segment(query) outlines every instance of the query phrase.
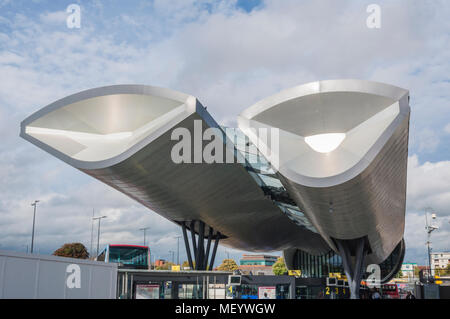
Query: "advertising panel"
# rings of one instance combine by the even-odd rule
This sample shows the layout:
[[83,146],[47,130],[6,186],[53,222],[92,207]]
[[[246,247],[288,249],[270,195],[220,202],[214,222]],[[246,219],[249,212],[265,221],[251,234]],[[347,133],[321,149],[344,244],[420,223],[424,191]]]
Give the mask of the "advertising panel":
[[158,284],[137,284],[136,287],[136,299],[159,299],[160,295],[159,294],[159,290],[160,288]]
[[265,287],[259,287],[258,290],[258,299],[276,299],[276,287],[274,286],[267,286]]

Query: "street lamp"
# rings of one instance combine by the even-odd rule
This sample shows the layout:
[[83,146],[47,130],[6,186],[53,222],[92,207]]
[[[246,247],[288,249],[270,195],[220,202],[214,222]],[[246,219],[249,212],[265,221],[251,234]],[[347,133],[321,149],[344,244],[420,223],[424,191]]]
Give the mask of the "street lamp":
[[93,255],[92,257],[93,251],[93,240],[94,225],[94,221],[93,219],[95,215],[95,211],[93,207],[92,213],[91,228],[90,249],[90,252],[89,250],[90,255],[90,259],[93,259]]
[[39,200],[35,200],[34,203],[31,204],[31,206],[34,206],[33,220],[32,231],[32,236],[31,247],[31,251],[29,252],[33,253],[34,243],[35,224],[35,220],[36,212],[37,202],[38,204]]
[[[431,243],[430,239],[431,237],[431,233],[435,230],[439,228],[438,226],[428,224],[428,210],[426,213],[426,226],[425,228],[427,232],[427,243],[428,255],[429,271],[429,275],[428,277],[432,276],[431,261],[431,246],[430,248]],[[434,213],[431,214],[432,221],[436,219],[436,214]]]
[[179,262],[179,241],[181,237],[182,236],[175,236],[176,239],[177,237],[177,265],[181,264]]
[[147,227],[143,228],[139,229],[139,230],[144,232],[144,244],[143,244],[145,247],[146,243],[146,230],[147,230],[151,227]]
[[172,263],[174,263],[174,251],[170,250],[169,253],[169,255],[172,255]]
[[[96,255],[97,257],[99,253],[99,246],[100,230],[100,225],[101,219],[106,218],[108,217],[106,216],[99,216],[101,217],[96,217],[92,219],[94,220],[98,220],[98,229],[97,244],[97,248]],[[96,259],[98,257],[94,258]]]

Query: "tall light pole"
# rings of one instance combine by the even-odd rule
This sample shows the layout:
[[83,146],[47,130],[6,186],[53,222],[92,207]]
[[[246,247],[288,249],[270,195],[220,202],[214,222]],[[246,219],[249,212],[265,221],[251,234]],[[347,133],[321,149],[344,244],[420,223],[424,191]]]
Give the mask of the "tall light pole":
[[[428,211],[426,211],[426,226],[425,228],[427,232],[427,243],[428,257],[429,271],[429,275],[428,277],[432,276],[431,261],[431,246],[430,248],[431,242],[431,232],[439,228],[438,226],[428,224]],[[432,217],[432,221],[436,219],[436,214],[432,213],[431,216]]]
[[101,219],[108,217],[106,216],[99,216],[101,217],[96,217],[92,219],[94,220],[98,220],[98,230],[97,243],[97,247],[96,256],[98,256],[99,252],[99,246],[100,230],[100,225]]
[[144,242],[143,244],[145,247],[146,243],[146,230],[147,230],[151,227],[147,227],[143,228],[139,229],[139,230],[144,232]]
[[169,255],[173,256],[172,257],[172,263],[174,263],[174,251],[170,250],[169,251]]
[[177,265],[180,265],[179,260],[179,241],[181,237],[182,236],[178,236],[174,237],[177,238]]
[[34,203],[31,204],[31,206],[34,206],[33,220],[32,231],[31,249],[31,251],[29,252],[33,253],[34,243],[35,224],[35,220],[36,212],[37,202],[38,204],[39,200],[35,200]]
[[93,254],[93,238],[94,220],[93,220],[95,213],[93,208],[92,213],[91,227],[91,231],[90,248],[90,252],[91,256],[90,256],[91,258],[89,259],[93,259],[92,252]]

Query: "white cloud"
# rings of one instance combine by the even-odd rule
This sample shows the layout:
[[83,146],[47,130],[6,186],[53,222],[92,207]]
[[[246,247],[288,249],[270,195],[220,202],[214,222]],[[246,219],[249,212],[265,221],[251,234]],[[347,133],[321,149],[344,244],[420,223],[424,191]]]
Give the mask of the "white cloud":
[[47,12],[40,15],[40,19],[43,23],[48,24],[55,24],[63,26],[67,25],[65,23],[67,18],[69,14],[64,11],[57,11],[55,12]]
[[439,136],[436,131],[429,128],[425,128],[425,129],[414,131],[416,132],[415,137],[412,144],[416,146],[419,152],[424,153],[432,153],[436,151],[437,150],[440,143],[440,139]]
[[420,165],[418,155],[414,155],[409,158],[408,165],[408,180],[407,203],[409,209],[422,212],[428,207],[433,207],[440,216],[450,216],[450,161],[443,161],[434,163],[426,162]]
[[450,123],[446,125],[444,129],[444,131],[448,134],[450,134]]
[[425,228],[426,222],[425,213],[431,208],[437,216],[436,223],[440,228],[432,233],[432,237],[433,247],[435,251],[443,250],[448,251],[450,246],[450,161],[444,161],[433,163],[427,162],[420,164],[418,155],[409,156],[408,169],[407,208],[405,234],[405,239],[407,247],[407,260],[419,262],[423,264],[426,260],[426,248],[425,244],[427,240]]

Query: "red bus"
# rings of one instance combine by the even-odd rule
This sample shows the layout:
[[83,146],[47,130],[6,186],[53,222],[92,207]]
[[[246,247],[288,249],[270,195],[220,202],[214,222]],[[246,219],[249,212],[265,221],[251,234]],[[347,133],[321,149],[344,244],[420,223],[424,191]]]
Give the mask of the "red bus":
[[400,296],[397,284],[383,284],[382,287],[383,298],[388,299],[400,299]]

